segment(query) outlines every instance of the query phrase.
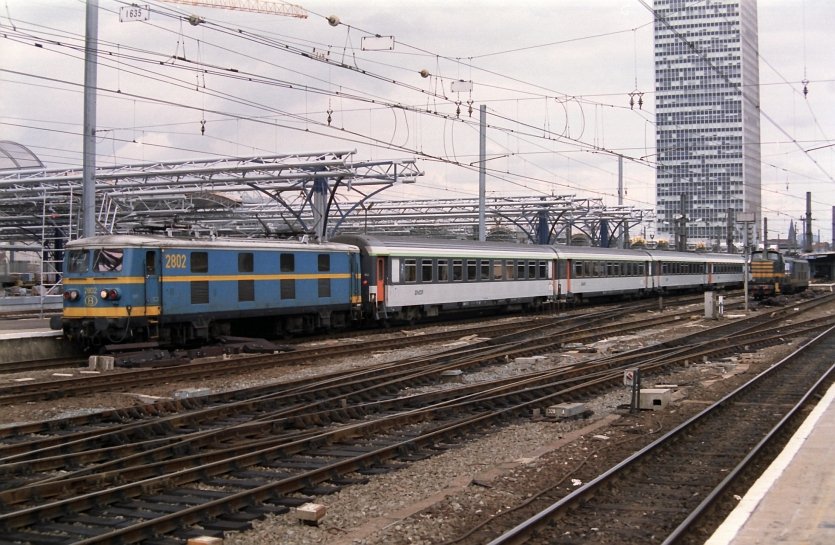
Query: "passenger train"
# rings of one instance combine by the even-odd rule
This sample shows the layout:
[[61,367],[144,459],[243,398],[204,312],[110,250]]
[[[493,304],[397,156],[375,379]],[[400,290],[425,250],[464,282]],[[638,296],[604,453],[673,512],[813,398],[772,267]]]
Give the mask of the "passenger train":
[[639,297],[658,293],[742,286],[744,258],[735,255],[611,249],[355,235],[340,236],[328,243],[317,244],[289,241],[183,238],[130,235],[106,235],[71,241],[66,246],[63,280],[64,310],[50,325],[80,346],[92,350],[106,344],[147,341],[176,346],[208,341],[225,335],[276,336],[378,323],[410,322],[430,317],[475,310],[536,310],[558,301],[573,302],[603,297]]

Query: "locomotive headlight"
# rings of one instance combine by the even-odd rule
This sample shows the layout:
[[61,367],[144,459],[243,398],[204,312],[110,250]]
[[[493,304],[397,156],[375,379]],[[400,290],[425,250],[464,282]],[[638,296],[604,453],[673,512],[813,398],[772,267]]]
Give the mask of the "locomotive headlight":
[[63,293],[63,298],[68,301],[74,301],[78,300],[80,296],[78,291],[76,290],[68,290]]
[[117,300],[120,298],[120,294],[117,289],[113,288],[114,289],[102,289],[99,294],[102,300]]

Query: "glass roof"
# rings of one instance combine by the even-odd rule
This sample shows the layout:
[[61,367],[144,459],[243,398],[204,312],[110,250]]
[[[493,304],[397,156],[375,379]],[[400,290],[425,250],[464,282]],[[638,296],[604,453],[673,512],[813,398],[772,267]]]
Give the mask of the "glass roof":
[[21,144],[9,141],[0,140],[0,171],[7,170],[34,169],[33,168],[43,169],[44,165],[31,150]]

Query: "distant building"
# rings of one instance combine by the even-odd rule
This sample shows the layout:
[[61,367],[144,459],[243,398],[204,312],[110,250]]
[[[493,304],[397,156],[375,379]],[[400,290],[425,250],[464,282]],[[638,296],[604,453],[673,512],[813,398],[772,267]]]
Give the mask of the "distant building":
[[[675,237],[677,220],[685,212],[687,242],[702,241],[710,246],[719,241],[725,245],[729,237],[728,229],[730,224],[735,247],[741,246],[741,227],[734,224],[738,213],[754,213],[758,224],[761,220],[761,199],[759,85],[756,0],[654,0],[657,149],[656,203],[659,234]],[[760,238],[755,230],[751,244]]]

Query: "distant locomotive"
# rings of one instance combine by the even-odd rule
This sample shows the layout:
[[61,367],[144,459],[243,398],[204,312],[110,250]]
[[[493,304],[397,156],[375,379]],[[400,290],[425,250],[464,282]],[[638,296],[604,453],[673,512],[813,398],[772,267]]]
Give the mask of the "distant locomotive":
[[810,267],[807,260],[787,256],[775,250],[758,250],[751,253],[751,273],[749,287],[749,293],[757,300],[776,295],[797,293],[803,291],[809,286],[810,276]]
[[290,241],[183,238],[122,235],[109,235],[76,240],[67,244],[63,277],[64,313],[50,324],[78,345],[93,351],[102,345],[153,340],[161,344],[180,346],[208,341],[225,335],[276,336],[378,323],[407,322],[472,310],[509,311],[539,309],[554,301],[577,301],[605,297],[637,297],[658,293],[740,286],[743,281],[743,258],[734,255],[534,245],[358,235],[340,236],[330,243],[312,244]]

